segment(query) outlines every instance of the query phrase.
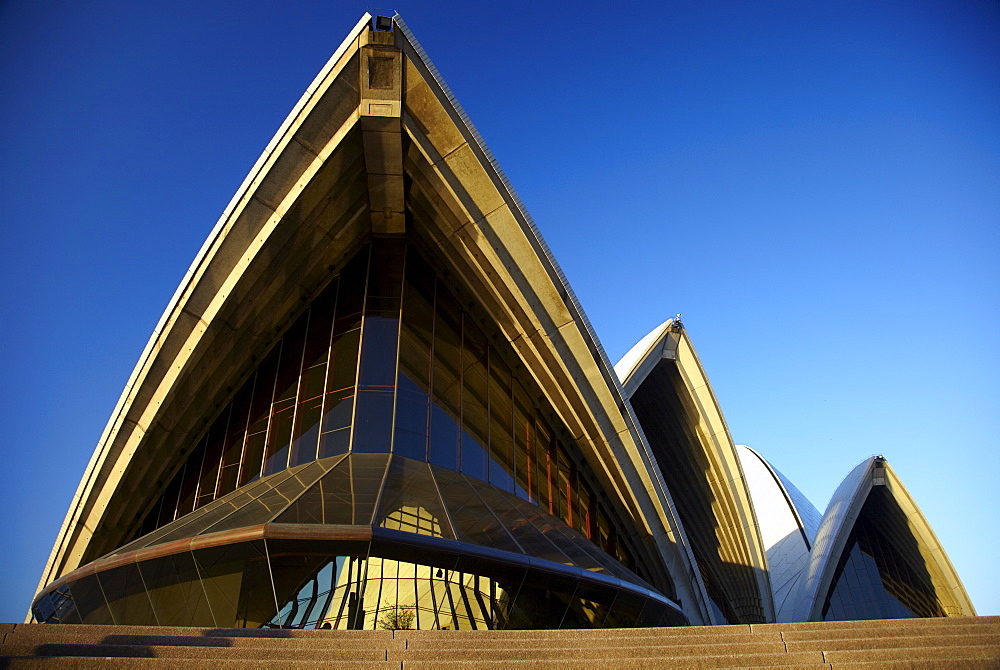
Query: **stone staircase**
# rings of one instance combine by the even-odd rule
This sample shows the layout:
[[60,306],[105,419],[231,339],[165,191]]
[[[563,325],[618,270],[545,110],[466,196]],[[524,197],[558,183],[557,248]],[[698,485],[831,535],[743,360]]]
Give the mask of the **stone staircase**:
[[45,666],[62,668],[233,667],[323,667],[408,670],[439,668],[663,668],[784,667],[824,668],[1000,668],[1000,617],[954,618],[676,628],[539,631],[365,631],[217,629],[68,625],[0,624],[0,668]]

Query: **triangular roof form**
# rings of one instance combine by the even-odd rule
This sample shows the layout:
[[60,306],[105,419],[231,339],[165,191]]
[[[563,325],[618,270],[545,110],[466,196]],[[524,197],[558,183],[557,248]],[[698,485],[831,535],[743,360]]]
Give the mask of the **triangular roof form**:
[[698,562],[708,594],[716,606],[716,623],[757,623],[775,621],[765,551],[746,482],[734,444],[711,386],[680,319],[671,319],[654,329],[630,350],[615,368],[676,503],[681,520]]
[[603,350],[557,263],[480,137],[400,17],[393,32],[374,32],[366,13],[318,75],[273,138],[216,225],[182,281],[148,343],[101,438],[70,507],[41,580],[40,587],[121,545],[135,526],[135,500],[162,486],[187,454],[206,420],[206,405],[218,407],[243,380],[248,360],[258,360],[322,287],[326,278],[371,235],[392,236],[415,230],[487,310],[576,440],[603,484],[647,537],[644,546],[669,575],[691,623],[709,622],[696,575],[666,487]]
[[[893,555],[894,575],[882,571],[877,578],[889,596],[904,606],[918,604],[926,609],[907,616],[975,616],[975,609],[960,579],[928,522],[894,471],[882,456],[872,456],[856,466],[836,490],[823,516],[811,554],[808,568],[800,580],[798,593],[792,595],[797,608],[793,621],[815,621],[837,617],[827,611],[831,604],[828,599],[835,587],[838,573],[850,556],[855,529],[869,525]],[[862,549],[866,564],[874,566],[880,562]],[[875,618],[895,618],[901,615],[879,612]],[[851,610],[852,618],[873,618],[852,615],[858,610]],[[906,573],[910,579],[901,581],[900,575]]]

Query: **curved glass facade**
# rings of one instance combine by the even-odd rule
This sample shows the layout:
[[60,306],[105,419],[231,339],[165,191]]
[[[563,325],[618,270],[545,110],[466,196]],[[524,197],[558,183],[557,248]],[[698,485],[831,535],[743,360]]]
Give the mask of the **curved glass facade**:
[[381,555],[386,550],[371,543],[266,539],[194,550],[121,566],[65,582],[41,595],[32,608],[39,622],[164,626],[364,629],[396,628],[481,630],[486,629],[581,628],[682,625],[684,616],[661,602],[532,568],[453,564],[448,567],[424,563],[409,550],[410,561]]
[[240,627],[375,628],[398,627],[474,629],[678,625],[686,622],[680,611],[651,587],[560,520],[512,494],[458,472],[396,455],[355,453],[320,460],[262,478],[70,574],[46,590],[32,608],[37,621],[146,625],[182,625]]
[[302,464],[342,453],[394,453],[466,474],[536,504],[564,521],[630,568],[644,573],[627,538],[637,533],[614,514],[572,441],[567,439],[527,373],[512,370],[513,354],[501,336],[483,325],[424,261],[411,244],[399,239],[377,238],[360,250],[291,326],[226,405],[150,511],[135,536],[142,535],[182,517],[256,479]]

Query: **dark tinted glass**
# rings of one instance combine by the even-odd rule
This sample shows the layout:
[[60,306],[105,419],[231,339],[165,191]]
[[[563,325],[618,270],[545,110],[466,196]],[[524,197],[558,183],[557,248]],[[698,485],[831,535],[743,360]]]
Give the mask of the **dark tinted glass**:
[[488,365],[486,338],[479,327],[466,315],[463,320],[462,379],[462,458],[461,465],[463,473],[483,481],[488,481],[488,450],[489,438],[487,369]]
[[520,548],[489,508],[479,497],[467,479],[459,473],[434,466],[433,471],[450,518],[454,526],[455,534],[459,540],[504,551],[523,553]]
[[461,307],[445,290],[438,290],[436,296],[433,357],[431,426],[430,431],[430,461],[436,465],[455,470],[459,468],[459,431],[461,412]]

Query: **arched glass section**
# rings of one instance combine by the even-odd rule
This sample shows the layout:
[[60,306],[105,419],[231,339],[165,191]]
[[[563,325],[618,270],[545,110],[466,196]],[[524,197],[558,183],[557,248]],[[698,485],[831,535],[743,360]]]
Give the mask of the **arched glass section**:
[[[529,375],[514,370],[516,355],[477,306],[461,298],[406,239],[376,238],[356,253],[295,321],[250,374],[199,441],[195,449],[158,498],[133,537],[145,535],[261,478],[307,463],[343,454],[396,454],[462,474],[514,495],[557,517],[632,570],[651,574],[636,563],[629,538],[636,535],[614,512],[580,453],[553,416]],[[440,523],[416,510],[396,520],[400,528],[421,533]]]
[[641,579],[559,519],[519,497],[457,471],[397,455],[354,452],[297,466],[255,481],[75,571],[49,587],[36,600],[32,610],[38,621],[142,625],[355,629],[402,628],[441,629],[574,628],[682,625],[687,622],[680,610]]
[[45,623],[299,629],[435,629],[474,630],[659,626],[684,624],[683,616],[664,602],[524,567],[487,568],[459,560],[427,562],[411,551],[389,557],[376,555],[375,543],[276,539],[265,539],[214,547],[202,548],[124,565],[72,579],[38,597],[32,609],[37,620]]

